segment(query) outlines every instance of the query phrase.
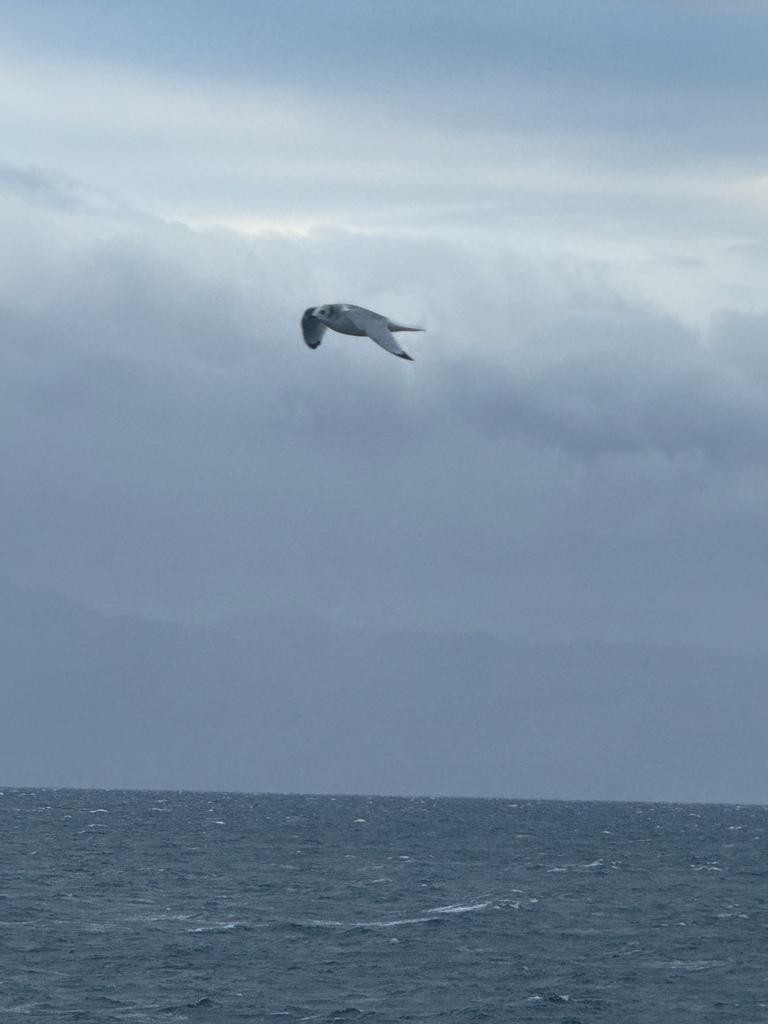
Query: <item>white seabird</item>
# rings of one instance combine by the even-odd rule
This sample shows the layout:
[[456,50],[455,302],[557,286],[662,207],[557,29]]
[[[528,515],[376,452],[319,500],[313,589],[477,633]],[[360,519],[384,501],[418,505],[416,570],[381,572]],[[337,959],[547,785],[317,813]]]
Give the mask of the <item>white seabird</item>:
[[304,340],[310,348],[315,349],[320,345],[325,329],[329,328],[340,333],[355,336],[367,336],[387,351],[403,359],[413,360],[399,345],[392,332],[406,331],[411,332],[424,331],[421,327],[403,325],[390,320],[385,316],[355,305],[337,303],[307,308],[303,315],[301,323]]

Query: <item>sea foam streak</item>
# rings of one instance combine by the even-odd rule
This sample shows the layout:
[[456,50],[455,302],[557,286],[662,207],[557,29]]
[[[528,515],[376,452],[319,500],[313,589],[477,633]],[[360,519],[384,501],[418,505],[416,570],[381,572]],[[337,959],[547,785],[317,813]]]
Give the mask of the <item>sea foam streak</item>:
[[450,905],[433,908],[427,913],[446,914],[461,914],[485,909],[490,905],[488,901],[479,903],[464,905],[458,904],[454,905]]
[[390,928],[416,924],[437,922],[449,915],[456,914],[462,914],[485,909],[489,906],[489,902],[467,905],[450,905],[433,908],[424,912],[424,914],[418,917],[400,919],[347,922],[323,919],[316,919],[298,923],[306,927],[321,928],[356,929],[375,929]]

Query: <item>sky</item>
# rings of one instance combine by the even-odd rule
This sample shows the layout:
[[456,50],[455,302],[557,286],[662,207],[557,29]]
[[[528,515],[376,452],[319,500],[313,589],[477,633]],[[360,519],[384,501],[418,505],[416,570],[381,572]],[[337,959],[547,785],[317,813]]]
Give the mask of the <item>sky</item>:
[[[768,301],[764,284],[768,261],[768,7],[765,3],[604,0],[402,0],[123,1],[0,0],[0,475],[0,557],[8,583],[57,594],[93,610],[180,623],[203,623],[270,612],[319,615],[343,628],[482,633],[512,643],[631,643],[765,655],[768,594]],[[306,306],[350,301],[427,328],[407,338],[414,363],[393,359],[374,344],[329,333],[317,352],[304,347],[298,322]]]

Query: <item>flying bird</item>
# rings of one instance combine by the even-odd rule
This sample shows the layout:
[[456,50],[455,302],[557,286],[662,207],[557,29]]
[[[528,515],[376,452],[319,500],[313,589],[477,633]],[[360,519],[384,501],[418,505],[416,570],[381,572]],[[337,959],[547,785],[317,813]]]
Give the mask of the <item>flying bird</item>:
[[392,332],[408,331],[412,332],[425,330],[424,328],[404,325],[391,321],[385,316],[355,305],[337,303],[307,308],[303,315],[301,323],[304,340],[310,348],[315,349],[320,345],[326,328],[345,334],[360,337],[367,336],[387,351],[401,358],[408,360],[413,360],[399,345]]

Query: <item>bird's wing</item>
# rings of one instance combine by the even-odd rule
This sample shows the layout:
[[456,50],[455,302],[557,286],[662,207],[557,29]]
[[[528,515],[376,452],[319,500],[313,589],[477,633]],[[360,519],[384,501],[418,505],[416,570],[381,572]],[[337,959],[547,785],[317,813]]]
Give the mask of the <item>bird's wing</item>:
[[304,341],[310,348],[315,349],[321,344],[322,338],[327,327],[311,313],[312,312],[306,311],[302,318],[301,324]]
[[388,328],[386,318],[360,307],[349,307],[345,313],[352,323],[388,352],[405,359],[412,361],[412,357],[404,351]]

